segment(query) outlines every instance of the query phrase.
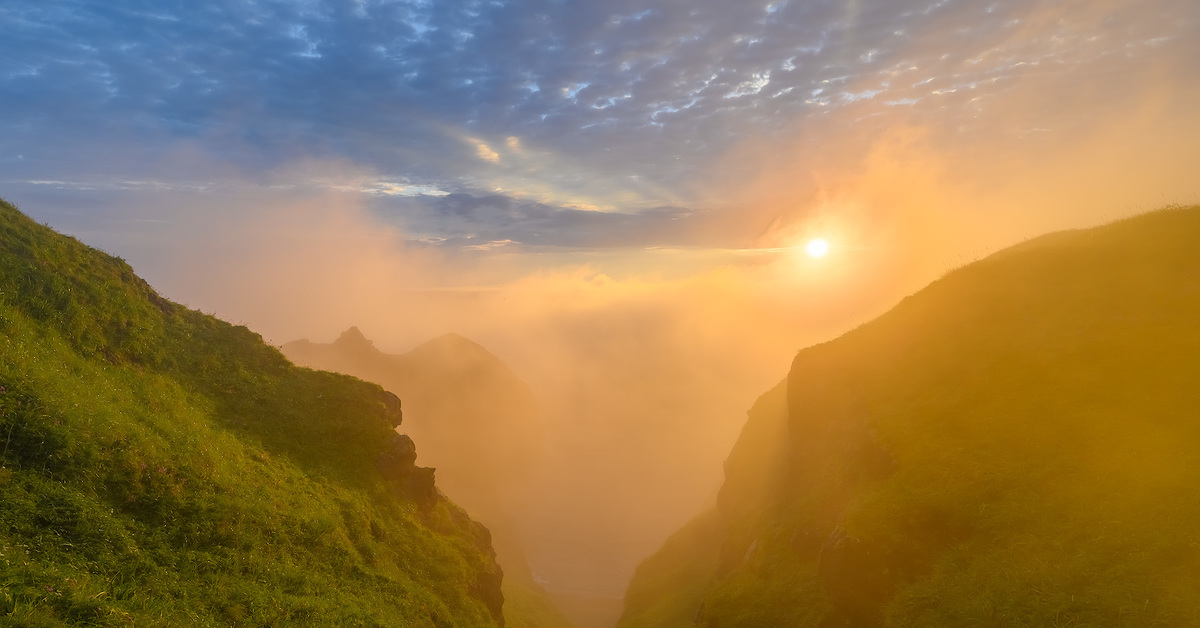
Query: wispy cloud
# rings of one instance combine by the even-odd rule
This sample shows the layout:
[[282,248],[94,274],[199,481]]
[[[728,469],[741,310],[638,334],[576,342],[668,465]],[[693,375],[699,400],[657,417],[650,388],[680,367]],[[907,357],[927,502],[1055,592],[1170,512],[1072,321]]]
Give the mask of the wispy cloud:
[[[1136,71],[1172,73],[1181,83],[1195,82],[1200,71],[1194,63],[1200,7],[1184,0],[1041,3],[1033,2],[820,1],[761,4],[704,0],[697,2],[468,3],[387,2],[212,2],[153,8],[130,2],[12,0],[0,15],[6,36],[0,46],[0,124],[6,151],[26,156],[12,167],[28,178],[56,179],[84,173],[135,179],[161,175],[154,166],[163,150],[182,144],[245,169],[274,169],[296,156],[346,158],[384,172],[401,172],[413,185],[465,189],[499,175],[491,169],[528,144],[571,160],[572,169],[540,168],[538,180],[566,194],[582,192],[586,179],[601,179],[621,188],[636,174],[674,191],[664,194],[631,193],[649,206],[667,197],[680,198],[738,138],[764,133],[868,99],[935,113],[968,99],[985,112],[992,96],[1035,81],[1048,91],[1092,92],[1099,98],[1121,86],[1108,78]],[[452,135],[492,138],[462,145]]]

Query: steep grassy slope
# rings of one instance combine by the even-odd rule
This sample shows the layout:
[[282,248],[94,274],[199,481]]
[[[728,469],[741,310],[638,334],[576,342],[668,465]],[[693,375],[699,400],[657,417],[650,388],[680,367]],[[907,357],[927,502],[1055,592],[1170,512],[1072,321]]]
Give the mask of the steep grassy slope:
[[659,551],[639,565],[628,588],[618,628],[678,628],[693,626],[697,613],[707,594],[719,579],[735,566],[753,543],[759,527],[770,514],[774,495],[786,477],[788,418],[785,380],[759,398],[747,414],[747,420],[724,466],[726,481],[719,494],[717,507],[698,516],[670,537]]
[[538,410],[529,387],[498,358],[479,345],[456,334],[447,334],[429,341],[404,354],[395,355],[382,352],[356,328],[349,329],[331,344],[301,340],[284,344],[282,352],[297,364],[350,374],[379,384],[403,398],[405,421],[401,429],[421,444],[420,461],[438,468],[439,486],[493,532],[493,543],[504,571],[505,618],[509,626],[524,628],[561,628],[571,625],[534,580],[514,520],[513,504],[527,500],[528,488],[543,450]]
[[[1029,241],[951,273],[866,326],[798,354],[788,378],[788,474],[750,536],[724,535],[724,556],[737,558],[719,575],[696,610],[696,626],[899,626],[1200,625],[1200,501],[1200,276],[1200,207],[1156,212],[1101,228],[1055,234]],[[726,491],[751,490],[754,486],[730,477]]]
[[391,445],[393,420],[381,388],[352,378],[295,367],[254,333],[160,299],[125,263],[33,223],[6,202],[0,206],[0,625],[47,626],[67,624],[193,626],[323,625],[352,626],[490,626],[498,624],[500,576],[484,529],[444,499],[418,505],[381,474],[376,464]]
[[356,328],[351,328],[331,344],[316,343],[305,340],[286,343],[281,351],[297,364],[345,373],[379,384],[403,398],[405,421],[402,429],[421,444],[421,461],[439,468],[439,484],[453,497],[473,511],[491,514],[495,524],[504,524],[509,502],[525,488],[539,456],[543,455],[540,414],[529,387],[500,360],[483,347],[454,333],[430,340],[404,354],[394,355],[381,352]]
[[658,551],[639,564],[627,590],[622,614],[617,624],[618,628],[686,628],[694,625],[696,614],[708,592],[716,582],[722,545],[728,529],[717,510],[711,509],[700,514],[669,537]]

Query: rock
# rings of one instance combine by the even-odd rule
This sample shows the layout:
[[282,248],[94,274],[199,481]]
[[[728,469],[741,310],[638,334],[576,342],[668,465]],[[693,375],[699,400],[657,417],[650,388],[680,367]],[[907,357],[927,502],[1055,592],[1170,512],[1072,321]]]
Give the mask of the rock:
[[387,448],[379,457],[376,464],[378,470],[393,486],[397,493],[416,502],[425,509],[432,506],[438,498],[438,493],[435,487],[435,468],[415,466],[416,455],[416,445],[409,436],[393,433]]
[[414,466],[416,458],[416,446],[412,439],[406,435],[394,433],[390,436],[387,448],[380,456],[376,465],[380,472],[388,479],[397,480],[410,473]]
[[493,571],[480,571],[471,587],[471,592],[474,597],[483,601],[491,614],[501,628],[505,626],[503,611],[504,597],[502,591],[503,572],[497,564]]
[[389,391],[385,390],[381,393],[380,398],[385,407],[388,418],[393,428],[395,428],[401,425],[403,418],[402,403],[399,397]]
[[431,508],[441,496],[440,492],[435,488],[435,469],[430,467],[418,467],[414,466],[409,474],[402,479],[397,488],[406,497],[414,501],[423,508]]

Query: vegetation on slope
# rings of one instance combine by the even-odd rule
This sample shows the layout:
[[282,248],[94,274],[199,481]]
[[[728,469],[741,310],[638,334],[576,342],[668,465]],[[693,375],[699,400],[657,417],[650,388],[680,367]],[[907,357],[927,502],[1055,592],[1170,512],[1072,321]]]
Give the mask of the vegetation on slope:
[[710,509],[697,516],[669,537],[657,552],[639,564],[625,595],[623,612],[617,624],[618,628],[686,628],[694,625],[695,616],[706,595],[716,581],[722,544],[726,531],[725,525],[716,509]]
[[574,625],[554,602],[544,589],[535,583],[516,578],[510,578],[506,577],[502,586],[505,599],[504,614],[506,628],[570,628]]
[[504,571],[505,621],[510,628],[564,628],[572,625],[532,576],[514,519],[513,504],[526,501],[535,465],[543,454],[538,410],[529,387],[500,360],[483,347],[456,334],[447,334],[429,341],[402,355],[383,353],[354,326],[330,344],[302,340],[286,343],[281,351],[297,364],[349,374],[381,385],[403,398],[405,419],[402,429],[421,444],[420,461],[437,467],[440,487],[491,530],[493,544]]
[[786,385],[784,380],[759,398],[747,414],[747,420],[724,466],[726,481],[719,494],[717,507],[699,515],[670,537],[658,551],[639,565],[628,588],[618,628],[681,628],[694,625],[697,613],[710,589],[739,562],[754,542],[757,529],[769,512],[773,492],[778,489],[786,471],[787,408]]
[[[694,620],[699,626],[1200,625],[1200,504],[1193,497],[1200,488],[1200,252],[1200,207],[1159,211],[1101,228],[1056,234],[1032,240],[949,274],[866,326],[798,354],[788,378],[789,432],[787,481],[774,491],[768,513],[752,529],[753,541],[705,595]],[[725,549],[742,547],[736,535],[724,536]]]
[[[530,388],[499,359],[483,347],[456,334],[447,334],[429,341],[404,354],[395,355],[382,352],[356,328],[350,328],[333,343],[325,344],[304,340],[286,343],[281,351],[296,364],[345,373],[379,384],[403,399],[405,419],[403,429],[421,444],[421,460],[439,468],[439,484],[457,501],[501,530],[510,528],[511,503],[524,496],[539,458],[544,454],[539,411]],[[519,547],[506,547],[501,556],[508,554],[523,565],[524,557]]]
[[163,300],[123,262],[39,226],[0,200],[0,625],[47,626],[67,624],[193,626],[310,625],[381,626],[496,626],[500,578],[484,529],[444,499],[420,507],[380,474],[375,463],[388,446],[392,423],[381,388],[346,376],[295,367],[252,332]]

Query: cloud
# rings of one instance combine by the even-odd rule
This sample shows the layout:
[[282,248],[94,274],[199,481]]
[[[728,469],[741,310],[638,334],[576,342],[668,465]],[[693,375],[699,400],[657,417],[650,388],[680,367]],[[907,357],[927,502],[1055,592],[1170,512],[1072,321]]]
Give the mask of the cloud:
[[517,243],[510,239],[503,240],[493,240],[477,244],[468,245],[464,247],[466,250],[477,251],[491,251],[500,248],[512,245]]
[[492,163],[500,163],[500,155],[491,148],[485,143],[476,141],[475,146],[476,144],[476,155],[483,160]]
[[[1031,111],[1051,105],[1054,94],[1015,90],[995,99],[968,122],[956,117],[941,121],[903,111],[860,117],[861,110],[847,110],[850,119],[830,115],[825,133],[780,133],[777,138],[750,140],[727,157],[725,178],[714,176],[710,194],[725,199],[743,227],[759,226],[754,246],[784,248],[820,235],[869,268],[863,275],[882,289],[914,291],[949,269],[1041,233],[1104,223],[1170,203],[1200,203],[1200,183],[1183,172],[1200,158],[1200,147],[1190,140],[1200,124],[1190,105],[1200,94],[1200,87],[1153,78],[1133,91],[1108,99],[1105,107],[1077,113],[1069,109],[1058,114],[1072,123],[1041,129],[1028,127]],[[713,220],[706,227],[721,229],[724,220]]]
[[[538,170],[537,178],[563,197],[587,189],[589,179],[636,192],[630,198],[695,203],[697,180],[741,138],[769,133],[804,118],[818,125],[824,112],[872,100],[959,117],[1020,85],[1039,84],[1052,93],[1088,95],[1095,101],[1123,88],[1116,78],[1132,67],[1170,67],[1176,81],[1195,82],[1199,71],[1193,63],[1199,7],[1184,0],[1041,3],[1033,2],[818,1],[764,4],[719,2],[586,2],[563,6],[543,3],[309,2],[244,3],[227,0],[147,10],[135,2],[13,0],[0,18],[7,32],[0,57],[0,117],[6,150],[27,156],[14,172],[45,179],[104,173],[129,179],[148,177],[166,146],[182,142],[244,170],[271,171],[292,160],[299,148],[309,157],[349,159],[418,184],[447,189],[491,176],[500,154],[489,140],[463,147],[456,137],[520,138],[520,142],[568,159],[573,168],[559,171],[551,161]],[[669,191],[649,196],[629,178],[636,175]],[[100,158],[115,152],[127,155],[113,165]]]

